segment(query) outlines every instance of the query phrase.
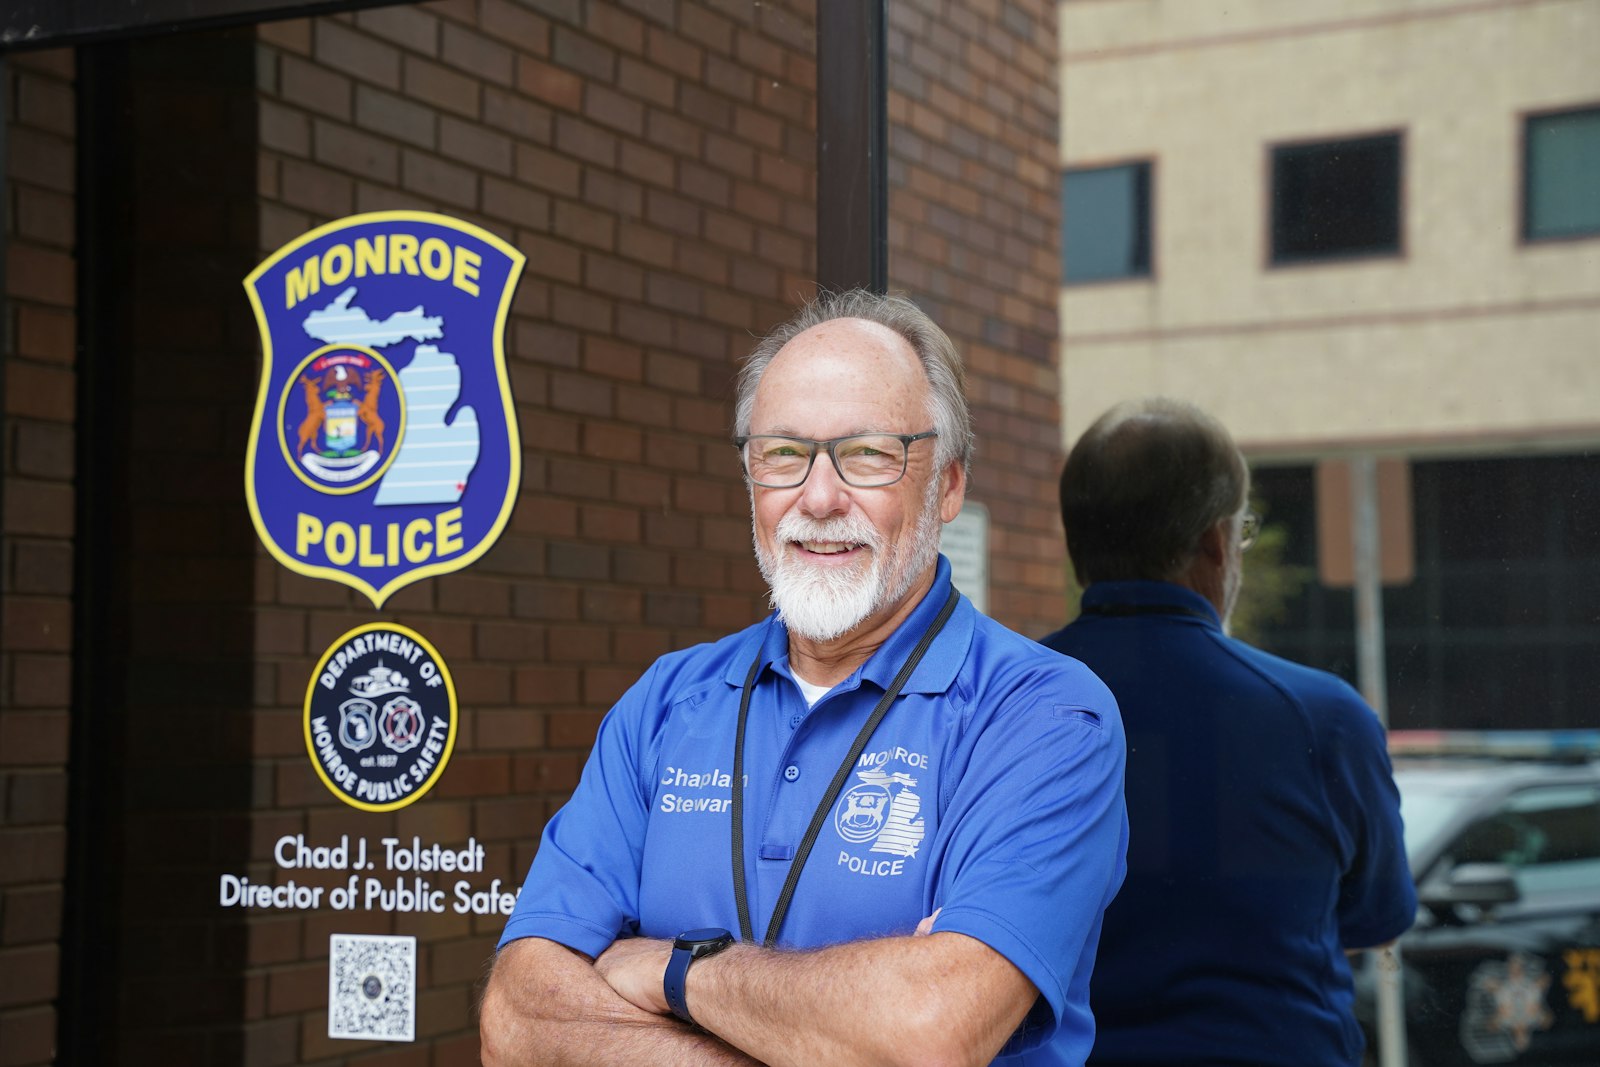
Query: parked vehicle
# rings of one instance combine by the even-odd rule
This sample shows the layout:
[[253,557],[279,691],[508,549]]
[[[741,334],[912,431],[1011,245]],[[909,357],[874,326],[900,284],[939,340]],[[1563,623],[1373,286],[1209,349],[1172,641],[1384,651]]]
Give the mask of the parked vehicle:
[[[1429,732],[1397,732],[1389,739],[1405,824],[1406,842],[1420,901],[1417,923],[1399,942],[1410,1067],[1475,1067],[1482,1064],[1600,1065],[1600,731],[1544,732]],[[1370,953],[1357,972],[1358,1016],[1367,1032],[1369,1061],[1375,1062],[1375,954]]]

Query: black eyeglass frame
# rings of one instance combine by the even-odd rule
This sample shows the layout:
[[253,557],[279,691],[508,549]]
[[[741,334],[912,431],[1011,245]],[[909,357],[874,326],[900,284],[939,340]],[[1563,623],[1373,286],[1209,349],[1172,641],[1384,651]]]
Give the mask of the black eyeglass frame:
[[[820,440],[781,434],[752,434],[737,436],[732,441],[739,453],[741,465],[753,484],[769,489],[789,489],[801,487],[809,477],[819,451],[826,451],[841,481],[854,488],[888,488],[903,479],[909,466],[910,446],[917,441],[939,436],[937,429],[915,434],[898,434],[883,432],[870,432],[846,435],[830,439]],[[891,481],[862,486],[852,480],[842,469],[835,450],[839,443],[869,437],[898,439],[905,447],[900,474]],[[757,437],[789,441],[806,447],[809,452],[804,475],[792,483],[774,484],[757,480],[750,471],[745,449],[747,443]]]

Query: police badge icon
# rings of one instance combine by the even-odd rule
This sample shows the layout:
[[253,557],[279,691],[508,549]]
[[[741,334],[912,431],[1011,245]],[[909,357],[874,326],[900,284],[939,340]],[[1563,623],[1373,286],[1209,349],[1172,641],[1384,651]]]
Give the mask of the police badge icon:
[[359,588],[379,608],[393,592],[411,582],[466,567],[490,548],[508,522],[520,481],[522,455],[502,342],[511,300],[525,257],[486,230],[440,215],[418,212],[386,212],[352,216],[313,230],[270,255],[244,282],[262,337],[263,367],[247,452],[246,497],[257,533],[276,560],[295,572]]
[[457,727],[457,701],[450,673],[435,648],[417,632],[396,624],[374,623],[355,628],[337,639],[321,657],[308,685],[304,708],[304,728],[308,753],[318,776],[332,793],[348,805],[367,811],[390,811],[409,805],[426,793],[441,776],[452,754]]

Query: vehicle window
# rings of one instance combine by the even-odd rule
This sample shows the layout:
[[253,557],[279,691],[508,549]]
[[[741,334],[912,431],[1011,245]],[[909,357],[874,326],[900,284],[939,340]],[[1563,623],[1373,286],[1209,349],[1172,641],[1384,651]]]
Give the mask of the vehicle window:
[[1512,867],[1524,898],[1600,885],[1600,790],[1586,785],[1526,789],[1512,795],[1498,811],[1464,830],[1448,851],[1451,867],[1466,863],[1500,862]]
[[1471,796],[1470,791],[1458,788],[1441,788],[1415,776],[1409,776],[1401,772],[1396,774],[1396,781],[1400,788],[1404,838],[1408,855],[1413,865],[1419,861],[1419,853],[1431,843],[1439,840],[1444,826],[1454,818]]

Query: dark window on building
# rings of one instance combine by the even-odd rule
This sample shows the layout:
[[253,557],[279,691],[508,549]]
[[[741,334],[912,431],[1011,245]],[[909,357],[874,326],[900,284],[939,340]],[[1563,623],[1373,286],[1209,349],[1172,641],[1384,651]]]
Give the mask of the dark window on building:
[[1525,127],[1524,194],[1524,237],[1530,241],[1600,234],[1600,107],[1527,118]]
[[1276,146],[1272,151],[1271,231],[1273,263],[1280,264],[1397,253],[1400,249],[1401,137],[1397,134],[1333,142]]
[[1070,170],[1063,175],[1063,229],[1064,278],[1069,283],[1148,276],[1150,272],[1150,165],[1144,162],[1116,166]]
[[[1600,693],[1600,475],[1600,453],[1416,462],[1412,464],[1416,573],[1411,581],[1382,589],[1390,725],[1394,728],[1570,728],[1592,725]],[[1311,467],[1264,467],[1252,471],[1253,494],[1269,525],[1285,527],[1282,565],[1304,568],[1313,580],[1295,589],[1275,622],[1258,641],[1264,649],[1356,680],[1352,591],[1325,587],[1317,581],[1317,531],[1314,475]],[[1244,583],[1251,584],[1252,557],[1245,556]]]

